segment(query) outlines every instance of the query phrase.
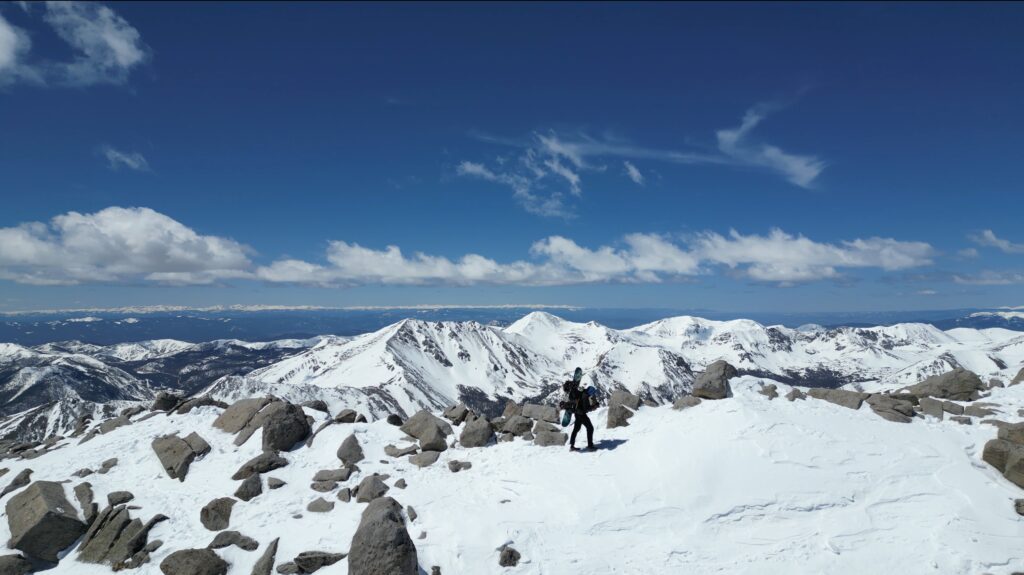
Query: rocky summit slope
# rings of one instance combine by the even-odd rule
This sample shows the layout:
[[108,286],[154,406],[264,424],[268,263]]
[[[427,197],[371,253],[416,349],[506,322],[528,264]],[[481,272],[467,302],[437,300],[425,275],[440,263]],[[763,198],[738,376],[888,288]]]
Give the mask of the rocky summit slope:
[[[369,574],[552,573],[811,573],[1008,574],[1024,570],[1024,480],[1005,469],[1017,469],[1015,446],[1024,430],[1024,385],[990,388],[972,373],[954,370],[899,392],[872,394],[849,390],[799,388],[738,372],[724,361],[702,370],[673,406],[645,405],[638,396],[619,390],[594,414],[599,449],[593,452],[569,453],[556,408],[537,404],[508,404],[499,416],[485,419],[463,405],[369,422],[354,410],[327,411],[321,402],[299,406],[271,397],[246,398],[231,404],[161,395],[149,409],[97,422],[69,437],[53,437],[39,445],[6,447],[0,466],[0,538],[13,549],[0,557],[0,572],[96,575],[121,570],[154,575],[268,575],[272,573]],[[1009,463],[992,453],[997,430]]]

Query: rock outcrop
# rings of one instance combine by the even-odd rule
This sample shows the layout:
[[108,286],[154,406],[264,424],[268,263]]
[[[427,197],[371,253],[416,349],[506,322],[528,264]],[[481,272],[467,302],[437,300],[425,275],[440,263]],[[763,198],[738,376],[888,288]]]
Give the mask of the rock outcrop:
[[977,374],[962,368],[958,368],[940,375],[929,377],[917,384],[907,387],[904,391],[919,397],[931,397],[961,401],[972,401],[978,399],[982,391],[985,391],[986,387],[984,383]]
[[62,484],[49,481],[36,481],[12,497],[7,503],[5,508],[11,536],[7,546],[22,552],[28,557],[53,563],[58,562],[58,553],[72,544],[86,531],[86,524],[79,520],[73,506],[66,498]]
[[155,439],[151,445],[165,471],[173,479],[185,480],[190,466],[195,459],[204,455],[210,451],[210,445],[194,432],[184,438],[174,435],[163,436]]
[[737,369],[724,360],[718,360],[709,365],[701,375],[697,377],[692,386],[692,395],[704,399],[723,399],[731,395],[731,389],[729,385],[729,380],[737,375]]
[[348,575],[418,575],[418,560],[415,546],[406,529],[401,507],[392,497],[380,497],[370,502],[362,514],[360,522],[351,542],[348,558]]

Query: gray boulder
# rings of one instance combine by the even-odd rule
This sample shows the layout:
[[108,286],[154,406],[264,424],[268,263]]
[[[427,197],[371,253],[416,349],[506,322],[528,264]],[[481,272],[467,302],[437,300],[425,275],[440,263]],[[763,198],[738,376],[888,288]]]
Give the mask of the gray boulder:
[[74,508],[66,498],[62,484],[48,481],[36,481],[10,499],[5,508],[11,536],[7,546],[22,552],[28,557],[53,563],[58,562],[58,553],[72,544],[87,530],[86,524],[79,520]]
[[311,512],[320,513],[328,512],[334,509],[335,504],[320,497],[318,497],[308,504],[306,509]]
[[359,525],[352,540],[348,557],[348,575],[418,575],[418,560],[415,546],[406,529],[401,507],[395,500],[389,497],[381,497],[370,502],[363,512]]
[[450,407],[443,412],[443,416],[454,424],[459,425],[464,422],[471,413],[464,403],[458,404]]
[[160,563],[160,570],[165,575],[226,575],[229,565],[213,551],[209,549],[183,549],[170,554]]
[[641,399],[636,395],[628,391],[621,389],[615,389],[612,393],[608,403],[609,406],[616,405],[623,405],[634,411],[638,410],[641,404]]
[[464,447],[484,447],[493,441],[495,437],[494,431],[490,423],[484,417],[478,417],[470,420],[466,423],[459,438],[460,444]]
[[454,460],[448,461],[448,467],[451,472],[456,473],[465,470],[470,469],[473,465],[469,462]]
[[337,451],[337,457],[347,466],[353,465],[363,460],[365,456],[363,451],[354,432],[344,440]]
[[319,482],[332,481],[334,482],[347,481],[353,472],[358,467],[350,466],[339,469],[320,470],[314,475],[313,482]]
[[223,409],[228,406],[224,403],[207,396],[203,396],[201,397],[195,397],[184,401],[176,407],[174,413],[180,415],[189,413],[192,410],[199,407],[217,407]]
[[35,571],[33,564],[24,557],[20,555],[6,555],[0,557],[0,574],[5,575],[27,575]]
[[1009,384],[1010,386],[1018,384],[1024,382],[1024,366],[1018,371],[1017,375],[1013,378]]
[[556,424],[559,420],[557,408],[553,406],[528,403],[523,405],[521,415],[536,420],[545,421]]
[[91,524],[98,513],[98,505],[94,501],[94,494],[90,482],[84,482],[75,486],[74,490],[75,496],[79,503],[79,507],[83,510],[83,514],[87,524]]
[[366,503],[383,496],[388,492],[389,488],[379,476],[375,474],[364,478],[360,483],[355,491],[356,495],[356,501],[359,503]]
[[440,453],[435,451],[423,451],[425,452],[418,453],[409,457],[409,462],[421,468],[429,466],[436,462],[438,460]]
[[335,481],[314,481],[311,485],[311,489],[315,491],[320,492],[326,493],[334,490],[339,484]]
[[286,482],[278,478],[273,477],[269,477],[267,481],[268,488],[272,490],[277,489],[286,485]]
[[33,469],[26,468],[19,472],[10,483],[4,489],[0,494],[0,498],[1,498],[14,491],[29,484],[30,478],[33,473]]
[[98,428],[101,434],[109,433],[116,429],[130,424],[131,422],[129,417],[125,416],[120,416],[103,421]]
[[776,399],[779,395],[777,391],[777,384],[768,384],[766,385],[762,385],[757,392],[765,396],[770,400]]
[[807,396],[804,392],[799,389],[794,387],[785,395],[786,399],[791,402],[798,400],[805,400]]
[[979,404],[975,404],[964,407],[964,415],[981,418],[997,414],[997,411],[988,407],[992,404],[981,405]]
[[1007,440],[996,438],[988,441],[983,448],[982,459],[984,461],[1002,473],[1006,470],[1011,453],[1020,450],[1019,446]]
[[262,555],[257,561],[252,568],[251,575],[271,575],[275,561],[279,540],[279,538],[274,538]]
[[204,455],[210,451],[210,445],[194,432],[185,438],[174,435],[163,436],[154,439],[151,445],[166,473],[173,479],[185,480],[190,466],[196,458]]
[[400,427],[401,431],[414,438],[419,440],[424,433],[436,426],[440,428],[444,437],[452,433],[452,427],[445,421],[435,416],[425,409],[418,412],[402,425]]
[[402,425],[404,423],[400,415],[394,414],[389,414],[386,419],[389,424],[397,427]]
[[347,487],[340,490],[337,494],[337,500],[348,503],[351,499],[351,489]]
[[868,398],[870,394],[839,389],[817,388],[812,388],[808,390],[808,395],[816,399],[827,401],[847,408],[856,410],[860,408],[864,400]]
[[681,397],[674,402],[672,407],[676,410],[681,410],[696,406],[701,403],[700,398],[695,397],[691,395],[686,395]]
[[964,406],[958,404],[951,401],[943,401],[942,404],[943,409],[946,413],[950,413],[952,415],[964,415]]
[[568,436],[564,433],[557,431],[542,431],[535,434],[534,444],[541,446],[564,446],[568,440]]
[[985,385],[977,374],[962,368],[957,368],[940,375],[930,377],[917,384],[907,387],[905,391],[919,397],[933,397],[961,401],[972,401],[980,397],[980,393],[986,389]]
[[150,411],[171,411],[182,402],[182,398],[179,396],[169,392],[161,391],[157,395],[150,407]]
[[325,401],[318,399],[314,399],[301,403],[300,406],[303,407],[329,414],[330,411],[328,406]]
[[516,415],[522,415],[523,406],[514,402],[507,402],[501,417],[507,419],[512,417]]
[[532,432],[535,436],[541,432],[556,432],[560,431],[560,428],[554,424],[543,421],[537,420],[533,428]]
[[254,474],[264,473],[276,469],[286,466],[289,462],[275,452],[271,451],[264,451],[264,452],[244,463],[232,477],[233,480],[238,480],[245,479]]
[[332,419],[336,423],[355,423],[359,416],[357,412],[351,409],[343,409]]
[[233,545],[245,551],[253,551],[257,549],[259,545],[257,541],[236,531],[222,531],[216,535],[212,542],[208,546],[209,549],[220,549]]
[[[280,402],[267,407],[263,411],[270,411],[263,420],[263,450],[287,450],[308,437],[312,430],[304,412],[299,406],[284,402]],[[282,406],[272,410],[274,405]]]
[[611,428],[624,427],[629,425],[628,420],[634,415],[633,411],[624,405],[618,404],[610,405],[607,411],[607,428]]
[[446,435],[441,427],[437,425],[426,425],[419,437],[419,448],[423,451],[435,451],[439,452],[447,450],[448,446],[447,444]]
[[506,545],[500,549],[499,561],[499,565],[503,567],[513,567],[517,566],[521,556],[518,551],[510,546]]
[[704,399],[723,399],[731,395],[731,389],[729,385],[729,380],[737,375],[737,369],[724,360],[718,360],[709,365],[701,375],[697,377],[692,386],[692,395]]
[[233,495],[238,499],[246,502],[262,494],[262,482],[259,474],[253,474],[246,478],[242,482]]
[[1021,445],[1024,445],[1024,422],[1020,422],[1013,424],[1009,424],[999,429],[997,433],[997,438]]
[[919,403],[922,413],[942,420],[944,416],[943,402],[934,398],[924,397],[925,398],[920,398]]
[[872,410],[881,417],[889,421],[904,423],[910,423],[915,413],[914,406],[910,401],[893,398],[884,394],[872,394],[866,400]]
[[343,553],[331,553],[319,551],[307,551],[302,552],[293,559],[293,563],[299,568],[301,573],[313,573],[323,567],[331,565],[340,561],[347,556]]
[[217,531],[225,529],[229,526],[232,509],[237,502],[234,498],[226,497],[221,497],[213,500],[201,509],[200,514],[200,519],[203,526],[212,531]]
[[224,431],[232,434],[237,433],[246,427],[256,414],[268,404],[272,401],[268,398],[248,398],[237,401],[224,410],[213,423],[213,426]]
[[386,455],[396,458],[402,457],[416,453],[420,449],[414,444],[413,444],[403,448],[399,448],[389,444],[384,449]]
[[108,493],[107,497],[109,506],[117,506],[128,502],[134,499],[134,495],[130,492],[126,491],[117,491]]
[[511,433],[515,436],[522,436],[531,431],[534,424],[532,419],[522,415],[514,415],[506,420],[501,430],[507,433]]

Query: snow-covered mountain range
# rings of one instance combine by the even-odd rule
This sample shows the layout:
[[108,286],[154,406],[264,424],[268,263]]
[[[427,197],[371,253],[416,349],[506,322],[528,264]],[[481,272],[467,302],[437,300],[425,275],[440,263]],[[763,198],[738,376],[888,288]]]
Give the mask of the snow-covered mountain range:
[[653,403],[666,403],[689,390],[695,374],[722,358],[744,373],[788,384],[816,387],[844,387],[872,391],[904,386],[959,367],[1008,383],[1024,365],[1024,333],[998,328],[941,330],[927,324],[900,324],[882,327],[826,329],[811,325],[796,329],[765,325],[749,320],[715,321],[689,316],[673,317],[619,331],[596,323],[571,322],[545,312],[533,312],[505,327],[470,322],[436,322],[408,319],[354,338],[328,336],[312,339],[254,343],[226,340],[194,344],[169,339],[103,346],[69,342],[28,347],[0,344],[0,415],[31,413],[44,422],[27,426],[23,418],[0,423],[0,432],[20,438],[39,434],[41,429],[68,429],[81,414],[152,398],[156,391],[170,389],[186,395],[205,393],[224,401],[269,394],[297,402],[320,399],[335,409],[352,408],[378,418],[394,413],[408,415],[422,408],[441,409],[461,401],[480,412],[494,414],[508,401],[542,400],[556,392],[573,368],[582,367],[587,382],[607,392],[622,387]]

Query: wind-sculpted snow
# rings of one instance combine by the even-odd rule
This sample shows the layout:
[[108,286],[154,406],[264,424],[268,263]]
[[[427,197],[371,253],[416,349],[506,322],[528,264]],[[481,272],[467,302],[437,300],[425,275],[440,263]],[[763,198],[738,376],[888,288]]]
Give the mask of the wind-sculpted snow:
[[[281,453],[288,465],[262,474],[263,493],[234,505],[228,526],[259,543],[255,552],[229,547],[215,551],[230,564],[228,574],[247,575],[273,539],[278,538],[277,566],[306,551],[348,554],[365,505],[311,489],[311,480],[320,470],[337,468],[337,447],[353,433],[366,455],[351,476],[333,489],[352,488],[374,474],[387,474],[388,495],[416,511],[404,517],[423,573],[499,573],[499,549],[508,544],[522,554],[518,566],[506,571],[523,575],[586,573],[590,575],[704,573],[779,575],[792,573],[942,575],[1008,574],[1024,569],[1021,522],[1012,502],[1024,493],[981,459],[982,445],[997,434],[995,427],[922,417],[907,425],[882,420],[866,406],[853,410],[820,400],[770,401],[757,392],[763,381],[745,375],[732,380],[733,397],[676,411],[667,406],[640,408],[627,427],[606,429],[604,408],[595,412],[596,436],[604,448],[592,453],[570,453],[563,447],[542,447],[522,439],[469,449],[454,441],[467,424],[455,425],[450,444],[433,465],[419,469],[406,457],[388,457],[385,446],[409,444],[402,430],[383,421],[327,426],[311,445]],[[202,406],[189,413],[140,420],[80,444],[69,438],[34,460],[5,460],[9,478],[31,467],[33,480],[55,481],[90,482],[99,503],[114,491],[131,490],[134,517],[169,516],[154,526],[149,539],[164,542],[134,574],[160,575],[159,563],[177,550],[206,547],[217,535],[202,526],[199,510],[213,499],[230,496],[240,486],[231,473],[261,452],[261,430],[239,447],[233,436],[212,426],[221,410]],[[168,477],[149,444],[158,436],[199,433],[211,446],[210,452],[192,462],[185,482]],[[82,563],[74,545],[48,574],[101,575],[112,573],[109,566]],[[994,390],[987,400],[999,404],[1009,420],[1024,404],[1024,385]],[[68,476],[78,468],[99,469],[102,462],[116,455],[120,462],[108,472],[79,479]],[[319,496],[335,504],[325,513],[308,512],[307,505]],[[348,573],[345,560],[317,571],[325,575]],[[316,428],[331,416],[306,408]],[[449,461],[471,462],[472,467],[452,474]],[[0,517],[0,541],[9,538],[7,517]],[[269,478],[284,484],[270,490]]]

